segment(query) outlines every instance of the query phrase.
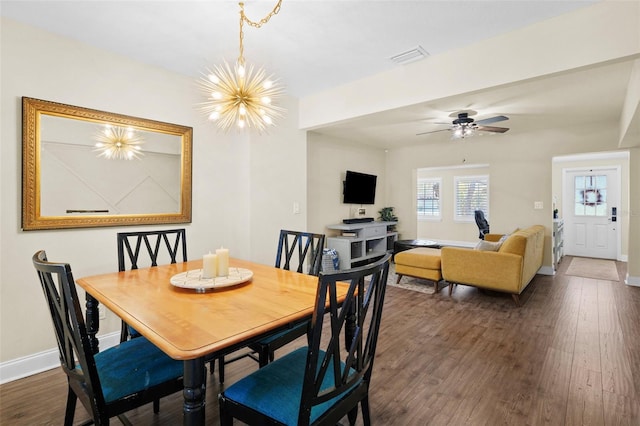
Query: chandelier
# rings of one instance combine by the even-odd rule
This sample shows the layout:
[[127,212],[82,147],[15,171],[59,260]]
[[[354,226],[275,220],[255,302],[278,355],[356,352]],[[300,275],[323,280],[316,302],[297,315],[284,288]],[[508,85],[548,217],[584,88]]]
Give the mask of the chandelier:
[[132,128],[128,127],[114,126],[107,124],[103,129],[98,131],[95,138],[98,142],[95,145],[95,151],[99,152],[98,157],[104,157],[108,159],[123,159],[130,160],[142,155],[140,146],[144,141]]
[[239,3],[240,8],[239,57],[233,67],[226,62],[207,71],[200,81],[200,85],[207,99],[201,106],[202,111],[223,130],[228,131],[234,124],[239,128],[252,127],[261,132],[274,123],[274,119],[282,117],[283,109],[272,102],[283,94],[283,88],[262,68],[256,68],[252,65],[247,66],[244,58],[243,31],[244,23],[259,29],[280,11],[282,0],[278,0],[277,4],[269,14],[258,22],[254,22],[247,18],[244,12],[244,3]]

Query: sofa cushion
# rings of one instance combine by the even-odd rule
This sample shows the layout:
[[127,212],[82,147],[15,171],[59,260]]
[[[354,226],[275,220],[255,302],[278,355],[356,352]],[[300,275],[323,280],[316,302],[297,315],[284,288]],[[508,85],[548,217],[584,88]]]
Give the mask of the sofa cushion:
[[394,260],[397,265],[407,265],[418,268],[424,269],[437,270],[441,270],[441,250],[432,248],[416,248],[408,250],[396,254]]

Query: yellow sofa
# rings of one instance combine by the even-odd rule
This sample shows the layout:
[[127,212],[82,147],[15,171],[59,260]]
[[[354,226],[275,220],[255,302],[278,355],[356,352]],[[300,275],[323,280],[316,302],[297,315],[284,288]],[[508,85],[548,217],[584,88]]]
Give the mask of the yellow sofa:
[[[528,228],[516,231],[506,237],[497,251],[488,251],[449,247],[442,247],[441,252],[441,262],[443,279],[449,284],[450,295],[454,284],[463,284],[511,294],[516,305],[520,305],[519,296],[525,289],[542,265],[544,252],[544,240],[545,228],[541,225],[535,225]],[[487,241],[495,240],[497,236],[488,236]]]

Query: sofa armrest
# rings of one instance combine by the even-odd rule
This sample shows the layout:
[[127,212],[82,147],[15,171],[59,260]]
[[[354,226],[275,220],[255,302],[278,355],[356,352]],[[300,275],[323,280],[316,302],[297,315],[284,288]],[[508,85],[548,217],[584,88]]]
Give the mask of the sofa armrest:
[[522,286],[523,257],[515,254],[447,247],[442,247],[441,252],[442,277],[449,282],[465,284],[496,290],[519,294]]
[[485,234],[484,239],[486,241],[494,242],[498,242],[504,235],[505,234],[494,234],[488,233],[490,234]]

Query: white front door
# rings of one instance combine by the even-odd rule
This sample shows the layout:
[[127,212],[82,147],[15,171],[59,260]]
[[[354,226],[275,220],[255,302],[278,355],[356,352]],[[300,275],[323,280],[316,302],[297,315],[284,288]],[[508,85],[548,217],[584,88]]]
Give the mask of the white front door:
[[618,251],[618,232],[619,184],[618,169],[587,169],[585,170],[566,170],[564,176],[563,207],[564,229],[564,244],[565,254],[586,257],[612,259],[617,259]]

